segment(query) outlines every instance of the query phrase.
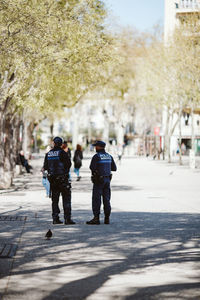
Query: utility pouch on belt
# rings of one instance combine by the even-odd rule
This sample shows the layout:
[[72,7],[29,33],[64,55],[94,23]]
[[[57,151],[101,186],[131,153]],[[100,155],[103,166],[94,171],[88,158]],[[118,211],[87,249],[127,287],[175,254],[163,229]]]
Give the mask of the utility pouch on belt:
[[69,181],[69,176],[65,174],[66,175],[48,175],[48,181],[49,179],[51,190],[54,186],[54,189],[57,185],[58,186],[63,189],[66,189],[71,190],[71,183]]
[[69,181],[69,179],[68,175],[51,175],[49,173],[47,177],[50,183],[60,182],[61,183],[65,183]]
[[95,174],[91,176],[91,179],[92,183],[97,184],[102,184],[104,181],[104,177],[102,176],[97,175],[99,174]]
[[97,176],[96,175],[92,175],[91,178],[91,180],[93,184],[97,184]]

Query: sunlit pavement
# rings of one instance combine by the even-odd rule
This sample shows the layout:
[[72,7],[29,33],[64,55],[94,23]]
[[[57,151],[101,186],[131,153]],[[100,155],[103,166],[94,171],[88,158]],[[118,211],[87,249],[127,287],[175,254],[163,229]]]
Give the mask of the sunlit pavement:
[[[89,160],[85,160],[82,170],[82,178],[80,182],[73,181],[73,219],[78,223],[73,226],[51,225],[51,200],[45,197],[45,193],[41,183],[41,176],[38,172],[34,175],[27,175],[16,180],[18,189],[0,195],[0,214],[12,216],[27,216],[27,221],[1,221],[0,242],[18,244],[18,251],[13,258],[0,258],[0,289],[4,299],[95,299],[200,299],[200,170],[191,170],[185,166],[181,167],[175,164],[169,165],[162,161],[153,161],[145,158],[137,159],[123,159],[121,166],[118,166],[118,172],[113,176],[112,187],[112,216],[110,225],[89,226],[84,223],[92,217],[91,208],[91,191],[90,174],[88,170]],[[53,233],[52,239],[48,241],[43,237],[50,227]],[[33,163],[39,166],[41,159]]]

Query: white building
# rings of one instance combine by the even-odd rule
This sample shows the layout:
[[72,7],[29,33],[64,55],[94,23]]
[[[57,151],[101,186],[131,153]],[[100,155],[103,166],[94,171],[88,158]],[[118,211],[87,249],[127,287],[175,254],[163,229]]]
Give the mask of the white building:
[[[167,44],[174,31],[175,27],[180,24],[180,20],[183,17],[195,12],[200,12],[200,0],[165,0],[165,15],[164,30],[164,34],[165,44]],[[190,111],[186,111],[181,121],[182,141],[186,146],[188,151],[191,147],[191,141],[192,131]],[[195,109],[194,125],[194,130],[196,141],[196,152],[200,152],[200,109]],[[172,137],[171,146],[171,154],[174,155],[178,148],[179,130],[178,126],[177,126]],[[166,117],[164,112],[163,121],[163,133],[165,128],[164,121]],[[176,122],[176,115],[173,121]]]
[[180,17],[186,14],[197,12],[200,10],[200,0],[165,0],[165,17],[164,30],[165,42],[167,42],[171,35],[172,35],[175,28],[179,23]]

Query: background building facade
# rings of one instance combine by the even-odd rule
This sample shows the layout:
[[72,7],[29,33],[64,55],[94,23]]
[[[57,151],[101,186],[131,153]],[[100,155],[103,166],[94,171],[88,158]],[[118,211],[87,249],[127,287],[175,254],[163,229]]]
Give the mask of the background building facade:
[[[164,34],[164,38],[166,46],[170,40],[176,27],[180,25],[181,22],[184,22],[184,18],[192,14],[196,13],[200,13],[200,0],[165,0],[165,11]],[[190,109],[188,109],[183,112],[183,115],[181,121],[182,138],[182,142],[186,146],[186,150],[184,154],[188,154],[191,148],[192,132],[192,121]],[[194,112],[195,113],[193,121],[194,132],[195,136],[195,146],[196,154],[200,154],[200,109],[196,108]],[[171,150],[170,148],[171,155],[175,155],[177,151],[178,147],[179,133],[179,129],[177,125],[173,134],[171,142]],[[166,114],[164,110],[163,115],[163,132],[165,127]],[[179,115],[175,115],[173,122],[175,123]]]

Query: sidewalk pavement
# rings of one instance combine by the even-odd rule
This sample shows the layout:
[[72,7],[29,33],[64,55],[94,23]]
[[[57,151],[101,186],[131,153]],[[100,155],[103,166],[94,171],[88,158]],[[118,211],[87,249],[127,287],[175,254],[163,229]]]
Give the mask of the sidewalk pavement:
[[[106,299],[200,299],[200,197],[199,180],[200,170],[190,170],[187,166],[169,165],[162,161],[154,161],[142,158],[136,159],[123,159],[121,166],[118,166],[118,172],[113,176],[112,189],[112,216],[110,225],[89,226],[84,223],[92,217],[91,208],[91,192],[92,186],[88,169],[89,160],[85,160],[82,170],[82,178],[80,182],[76,182],[74,176],[72,201],[73,209],[73,219],[78,223],[72,226],[58,225],[52,225],[51,216],[51,200],[45,197],[45,192],[41,184],[41,176],[38,171],[42,163],[41,159],[34,160],[35,174],[20,176],[16,179],[17,190],[4,191],[0,196],[0,245],[14,245],[11,250],[17,253],[10,258],[0,258],[0,293],[4,300],[67,299],[86,299],[91,300]],[[48,229],[52,229],[53,237],[47,241],[44,237]],[[2,219],[6,216],[12,217],[11,221]],[[22,216],[27,218],[17,219],[16,216]],[[14,246],[18,245],[17,252]]]

